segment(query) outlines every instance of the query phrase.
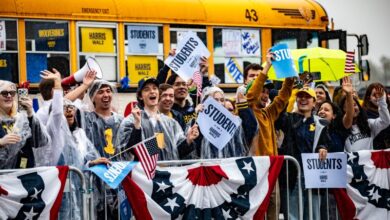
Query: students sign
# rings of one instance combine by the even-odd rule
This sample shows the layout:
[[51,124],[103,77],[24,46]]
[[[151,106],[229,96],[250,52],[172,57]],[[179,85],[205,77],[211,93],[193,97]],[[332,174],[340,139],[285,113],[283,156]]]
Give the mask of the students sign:
[[226,108],[219,103],[213,98],[209,97],[203,104],[204,106],[204,110],[198,114],[197,122],[202,135],[216,147],[221,151],[231,139],[237,129],[241,123],[241,119],[237,116],[235,116],[229,112]]
[[320,161],[318,153],[306,153],[302,154],[302,163],[304,171],[305,181],[305,188],[346,188],[347,179],[346,174],[346,159],[347,157],[345,153],[341,152],[339,153],[328,153],[327,157],[324,161]]
[[199,67],[200,58],[203,57],[209,58],[210,53],[199,37],[193,32],[188,32],[178,44],[178,49],[177,47],[176,53],[174,57],[168,57],[164,63],[169,66],[171,70],[178,74],[183,80],[187,81],[192,78],[194,73]]

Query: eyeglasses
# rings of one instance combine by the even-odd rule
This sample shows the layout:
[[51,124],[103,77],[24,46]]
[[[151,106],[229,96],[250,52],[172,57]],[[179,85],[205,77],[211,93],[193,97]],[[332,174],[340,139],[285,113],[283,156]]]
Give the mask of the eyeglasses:
[[12,90],[13,91],[1,91],[0,93],[3,97],[7,98],[10,94],[11,97],[14,97],[16,95],[16,91]]
[[75,106],[73,105],[64,105],[63,107],[64,111],[71,111],[75,109]]

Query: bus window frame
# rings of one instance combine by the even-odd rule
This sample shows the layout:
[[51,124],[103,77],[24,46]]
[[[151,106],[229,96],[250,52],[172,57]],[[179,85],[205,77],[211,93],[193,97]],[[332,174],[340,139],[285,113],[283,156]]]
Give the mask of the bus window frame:
[[[27,45],[27,33],[26,36],[26,54],[29,53],[45,53],[62,54],[66,54],[70,55],[70,38],[69,34],[70,30],[70,21],[68,20],[49,19],[48,19],[25,19],[25,25],[27,28],[27,22],[48,22],[46,23],[55,22],[60,22],[67,23],[68,33],[68,51],[41,51],[33,50],[29,51]],[[35,49],[32,45],[31,48],[33,48]]]
[[[213,26],[213,52],[214,60],[213,64],[215,69],[214,73],[215,75],[220,75],[219,73],[217,74],[215,66],[216,64],[215,60],[222,59],[226,60],[225,59],[229,57],[238,58],[242,59],[242,71],[244,72],[245,66],[246,68],[245,62],[249,62],[248,60],[254,59],[258,59],[257,63],[261,65],[262,61],[263,54],[261,49],[263,44],[262,39],[262,27],[254,27],[248,26],[250,27],[244,26]],[[219,29],[223,32],[223,29],[236,30],[241,30],[239,31],[246,30],[255,30],[259,32],[260,51],[260,55],[259,57],[255,55],[252,56],[248,55],[243,55],[240,51],[240,55],[232,56],[227,56],[223,51],[223,45],[221,48],[223,54],[221,55],[219,54],[215,55],[215,40],[214,42],[215,36],[215,29]],[[231,86],[240,85],[243,83],[229,83],[223,82],[222,85]],[[225,71],[221,74],[225,75]],[[223,62],[224,67],[225,69],[225,65]],[[249,63],[253,63],[255,62],[251,62]]]
[[[66,73],[58,69],[61,73],[62,77],[66,77],[72,74],[71,69],[71,61],[70,40],[70,22],[69,20],[49,19],[26,19],[24,20],[25,28],[25,32],[27,32],[27,28],[28,22],[54,23],[57,22],[65,23],[67,24],[68,38],[68,51],[52,51],[46,50],[48,51],[41,50],[37,51],[34,44],[32,43],[33,41],[31,40],[31,50],[28,50],[27,44],[28,40],[27,37],[27,33],[25,33],[25,44],[26,49],[25,53],[26,55],[26,59],[28,54],[46,54],[47,58],[47,59],[51,57],[55,57],[55,55],[62,55],[68,59],[68,73]],[[28,79],[28,69],[26,69],[26,76]],[[27,58],[26,60],[26,68],[27,66]]]
[[[128,50],[128,41],[125,37],[127,32],[127,26],[154,26],[158,28],[159,29],[160,27],[163,28],[163,24],[151,23],[135,23],[127,22],[125,23],[124,24],[124,32],[125,36],[123,37],[124,41],[124,58],[126,66],[125,69],[125,73],[129,78],[131,73],[129,71],[127,67],[128,57],[129,56],[146,56],[155,57],[157,60],[157,71],[163,67],[165,59],[164,58],[164,42],[163,40],[164,36],[164,32],[162,29],[162,39],[158,39],[162,41],[162,49],[160,54],[160,48],[158,48],[159,52],[157,53],[150,53],[146,54],[138,53],[129,53]],[[136,84],[138,82],[129,82],[132,84]],[[159,72],[156,72],[156,77],[158,73]],[[157,43],[160,44],[160,42]]]
[[[115,72],[115,78],[114,80],[110,80],[108,81],[115,82],[119,82],[120,75],[119,71],[119,48],[118,44],[121,42],[118,42],[118,30],[120,23],[118,22],[108,22],[88,21],[77,21],[76,24],[76,44],[77,50],[76,61],[77,69],[81,69],[80,62],[81,61],[80,56],[84,56],[85,57],[90,56],[94,58],[99,57],[115,57],[116,59],[115,63],[116,65],[114,70]],[[84,27],[91,28],[114,28],[115,30],[115,39],[113,39],[115,44],[114,47],[114,53],[82,52],[81,53],[80,45],[80,41],[81,37],[80,36],[81,33],[79,29]]]
[[[13,19],[14,18],[8,18],[0,17],[0,20],[3,21],[14,21],[16,24],[16,42],[17,50],[7,50],[7,47],[6,50],[0,51],[0,53],[4,53],[15,54],[17,55],[17,58],[18,62],[16,63],[17,73],[16,79],[12,79],[15,80],[12,82],[19,84],[21,77],[21,72],[19,62],[20,51],[19,38],[19,25],[18,20],[17,18]],[[7,42],[7,37],[6,40]]]

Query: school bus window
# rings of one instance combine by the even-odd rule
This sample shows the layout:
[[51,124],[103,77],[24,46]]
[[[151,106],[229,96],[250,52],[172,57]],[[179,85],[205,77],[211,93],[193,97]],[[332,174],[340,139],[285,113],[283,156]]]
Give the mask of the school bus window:
[[89,23],[85,24],[81,23],[78,29],[79,37],[79,68],[83,67],[87,56],[93,56],[99,64],[102,70],[103,74],[103,79],[110,81],[117,81],[118,72],[117,74],[118,67],[117,60],[117,33],[116,24],[111,24]]
[[251,63],[260,63],[261,59],[261,48],[260,33],[259,29],[241,28],[214,28],[213,32],[214,48],[214,68],[216,76],[220,78],[222,83],[243,83],[243,69]]
[[68,22],[58,21],[26,21],[26,40],[27,80],[33,83],[40,83],[40,76],[39,74],[42,70],[55,68],[62,73],[63,77],[67,77],[70,73],[69,58],[69,37]]
[[18,55],[17,32],[17,24],[16,20],[6,20],[0,19],[0,30],[5,38],[0,39],[0,80],[6,80],[18,83],[19,79],[18,66]]
[[310,31],[308,33],[307,44],[307,48],[312,48],[321,46],[319,44],[318,32]]
[[320,46],[319,44],[318,37],[318,33],[317,31],[305,30],[284,30],[274,29],[272,32],[272,41],[274,45],[278,43],[287,43],[290,49],[308,48],[312,47],[316,47]]
[[136,25],[130,24],[125,26],[125,48],[126,54],[125,58],[126,66],[126,74],[129,78],[130,83],[136,84],[140,80],[145,77],[156,77],[159,69],[163,66],[163,31],[162,26],[152,25]]
[[204,44],[204,45],[208,46],[207,45],[206,28],[192,28],[190,25],[189,27],[171,28],[170,33],[171,48],[177,48],[177,44],[187,33],[189,31],[195,32],[200,39],[201,39]]

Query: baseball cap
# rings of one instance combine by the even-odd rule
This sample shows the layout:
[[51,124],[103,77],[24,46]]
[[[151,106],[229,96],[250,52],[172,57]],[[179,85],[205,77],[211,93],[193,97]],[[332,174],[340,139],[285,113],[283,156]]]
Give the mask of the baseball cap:
[[309,95],[315,99],[316,99],[316,94],[314,90],[315,89],[313,89],[309,87],[304,87],[300,89],[299,89],[297,93],[296,92],[296,96],[298,96],[298,94],[303,93],[305,93]]
[[274,85],[272,81],[271,80],[267,80],[264,82],[264,86],[262,87],[265,87],[269,89],[270,90],[274,88]]
[[145,77],[139,81],[138,84],[137,93],[141,92],[144,87],[147,83],[152,83],[156,85],[158,88],[159,84],[156,78],[152,77]]

